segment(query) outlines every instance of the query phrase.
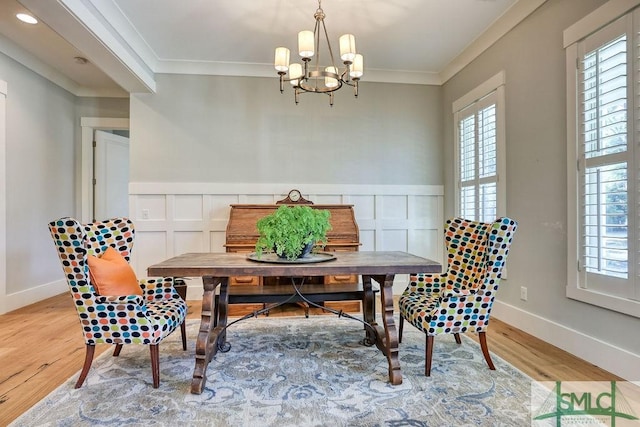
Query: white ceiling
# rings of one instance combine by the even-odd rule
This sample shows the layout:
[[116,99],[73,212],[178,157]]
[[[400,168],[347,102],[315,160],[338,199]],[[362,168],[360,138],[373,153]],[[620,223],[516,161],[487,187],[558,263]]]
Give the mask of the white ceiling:
[[[155,73],[168,73],[262,76],[277,77],[272,65],[275,46],[286,46],[292,50],[292,63],[297,55],[297,31],[313,28],[317,0],[56,0],[0,0],[0,50],[78,95],[125,95],[130,92],[149,92],[155,89]],[[324,0],[325,21],[333,49],[338,50],[338,36],[347,32],[355,34],[357,50],[365,57],[365,74],[362,81],[375,81],[426,84],[441,84],[546,0]],[[29,11],[42,21],[37,25],[27,25],[15,19],[15,13]],[[89,59],[89,64],[80,65],[73,60],[77,55]]]

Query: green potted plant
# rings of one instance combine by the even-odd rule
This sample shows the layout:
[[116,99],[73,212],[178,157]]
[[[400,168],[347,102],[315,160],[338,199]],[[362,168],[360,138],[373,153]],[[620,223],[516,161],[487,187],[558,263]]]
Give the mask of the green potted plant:
[[282,205],[273,213],[264,217],[257,221],[257,227],[259,234],[255,247],[256,256],[260,257],[263,252],[273,251],[280,257],[290,260],[294,260],[309,253],[315,245],[322,247],[327,243],[326,232],[332,228],[329,221],[330,215],[329,210],[317,209],[300,205],[296,206]]

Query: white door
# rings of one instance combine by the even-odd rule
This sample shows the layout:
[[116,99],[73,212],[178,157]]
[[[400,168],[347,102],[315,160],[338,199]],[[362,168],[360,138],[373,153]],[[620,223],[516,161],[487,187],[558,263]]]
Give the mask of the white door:
[[128,198],[129,168],[129,138],[102,131],[95,131],[94,163],[94,220],[102,220],[115,217],[129,217]]

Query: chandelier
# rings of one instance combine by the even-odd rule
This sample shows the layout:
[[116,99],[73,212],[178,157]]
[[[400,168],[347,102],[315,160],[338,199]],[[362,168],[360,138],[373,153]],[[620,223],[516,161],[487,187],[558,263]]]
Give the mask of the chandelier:
[[[354,96],[358,97],[358,82],[363,74],[363,55],[356,53],[354,34],[344,34],[339,39],[340,57],[344,65],[343,70],[339,70],[335,64],[333,52],[324,21],[325,15],[321,5],[321,0],[318,0],[318,8],[314,15],[316,21],[314,31],[305,30],[298,33],[298,50],[303,64],[297,63],[290,64],[290,50],[285,47],[276,47],[275,52],[275,59],[274,64],[280,78],[280,92],[283,93],[285,80],[293,86],[295,97],[295,104],[299,103],[299,95],[304,92],[325,94],[329,96],[330,105],[333,106],[334,92],[346,85],[354,87]],[[331,64],[326,67],[320,66],[320,43],[322,36],[322,32],[326,43]],[[314,64],[310,63],[315,55]],[[284,77],[288,71],[288,78]]]

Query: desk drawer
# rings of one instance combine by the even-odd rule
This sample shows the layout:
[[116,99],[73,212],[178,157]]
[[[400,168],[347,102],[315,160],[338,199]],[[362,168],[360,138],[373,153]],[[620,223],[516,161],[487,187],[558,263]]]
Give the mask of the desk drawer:
[[358,276],[356,275],[332,275],[328,276],[325,276],[325,284],[351,283],[357,283],[358,281]]
[[260,277],[258,276],[232,276],[229,280],[229,284],[232,285],[256,285],[256,286],[260,284]]

